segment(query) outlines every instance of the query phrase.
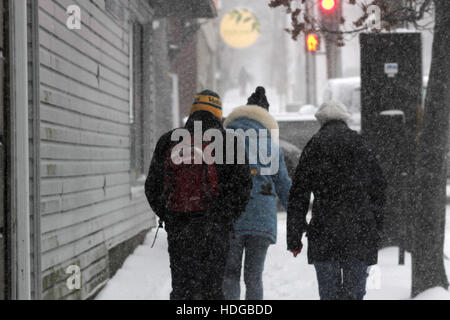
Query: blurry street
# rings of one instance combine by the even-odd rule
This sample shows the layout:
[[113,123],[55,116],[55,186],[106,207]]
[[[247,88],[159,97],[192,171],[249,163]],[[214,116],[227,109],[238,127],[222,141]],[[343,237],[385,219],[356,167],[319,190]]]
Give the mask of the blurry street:
[[[171,282],[165,230],[160,230],[155,248],[150,248],[154,238],[154,230],[148,234],[145,243],[137,248],[97,297],[100,300],[168,300],[171,288]],[[278,222],[278,240],[277,244],[269,248],[264,274],[265,300],[315,300],[319,298],[315,271],[313,265],[308,265],[306,256],[307,242],[300,256],[294,259],[291,253],[286,250],[285,240],[286,230],[286,214],[280,212]],[[402,300],[410,298],[411,286],[411,256],[407,254],[405,266],[397,265],[398,257],[398,248],[387,248],[380,251],[378,269],[372,268],[368,282],[366,300]],[[450,293],[439,287],[427,291],[415,299],[450,299]],[[450,274],[450,204],[447,208],[446,244],[445,249],[447,274]],[[241,277],[241,297],[245,296],[245,286]]]
[[[363,299],[366,266],[375,263],[378,245],[390,246],[379,251],[378,265],[371,267],[365,299],[450,298],[446,290],[450,271],[450,0],[0,0],[0,219],[0,300],[153,300],[166,300],[172,297],[212,300],[237,296],[242,247],[247,249],[248,297],[261,298],[261,271],[264,282],[264,299],[276,300],[319,299],[316,269],[307,263],[308,239],[303,238],[304,250],[296,259],[311,195],[315,196],[313,222],[309,229],[310,260],[317,263],[322,297]],[[171,227],[161,231],[152,249],[159,218]],[[300,213],[290,221],[288,240],[286,211]],[[226,286],[222,296],[222,272],[227,261]],[[168,238],[174,277],[172,284],[169,262]],[[237,237],[228,241],[233,221]],[[241,297],[245,297],[245,284],[241,278]],[[398,246],[414,252],[405,256]]]

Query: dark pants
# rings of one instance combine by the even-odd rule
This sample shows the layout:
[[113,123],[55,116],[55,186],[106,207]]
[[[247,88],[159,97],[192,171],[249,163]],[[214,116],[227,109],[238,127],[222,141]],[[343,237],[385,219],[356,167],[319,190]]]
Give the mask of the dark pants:
[[324,262],[315,262],[314,264],[316,271],[319,289],[320,300],[363,300],[366,293],[366,283],[368,275],[368,266],[359,260],[354,259],[350,259],[343,262],[330,261]]
[[171,300],[223,300],[222,285],[226,259],[229,247],[230,226],[216,222],[212,222],[197,218],[181,222],[171,223],[166,223],[166,228],[168,235],[168,241],[172,282],[172,291],[170,297]]
[[263,237],[246,235],[244,236],[235,236],[230,243],[230,247],[223,286],[224,295],[227,300],[240,300],[240,280],[242,265],[243,254],[245,250],[244,275],[244,281],[246,285],[246,300],[263,300],[263,284],[262,277],[266,255],[268,248],[271,243],[269,239]]

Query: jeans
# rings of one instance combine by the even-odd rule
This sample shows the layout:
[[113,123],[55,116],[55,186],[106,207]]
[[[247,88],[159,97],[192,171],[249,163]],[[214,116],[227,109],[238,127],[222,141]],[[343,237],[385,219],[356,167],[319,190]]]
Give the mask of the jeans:
[[320,300],[363,300],[366,293],[366,283],[368,275],[368,266],[362,262],[356,259],[349,259],[342,262],[333,261],[317,262],[313,263],[316,271],[319,289]]
[[262,277],[266,255],[271,242],[268,238],[258,236],[245,235],[232,238],[230,242],[230,246],[223,285],[223,291],[226,300],[240,300],[240,280],[244,250],[245,251],[244,272],[244,280],[246,287],[246,300],[263,300],[263,284]]

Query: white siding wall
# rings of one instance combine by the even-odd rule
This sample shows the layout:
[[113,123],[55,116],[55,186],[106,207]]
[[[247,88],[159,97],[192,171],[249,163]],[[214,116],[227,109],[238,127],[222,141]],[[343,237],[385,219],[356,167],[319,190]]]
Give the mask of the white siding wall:
[[[108,250],[154,225],[154,218],[144,196],[131,199],[130,172],[129,79],[129,38],[128,23],[119,21],[105,10],[105,0],[40,0],[40,66],[41,168],[41,206],[43,299],[72,298],[85,298],[109,277]],[[82,267],[82,290],[70,292],[66,287],[64,270],[73,263]],[[69,30],[66,26],[66,8],[73,3],[82,8],[82,30]]]

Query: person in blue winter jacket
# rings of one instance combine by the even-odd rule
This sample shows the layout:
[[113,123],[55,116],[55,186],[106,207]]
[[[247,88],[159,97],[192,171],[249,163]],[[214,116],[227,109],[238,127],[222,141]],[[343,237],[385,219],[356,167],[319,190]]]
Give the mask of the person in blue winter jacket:
[[[247,105],[235,109],[227,118],[224,124],[226,128],[236,130],[240,129],[248,133],[250,129],[258,133],[257,137],[246,134],[246,152],[249,157],[253,183],[250,200],[245,211],[234,224],[234,233],[231,239],[223,286],[224,297],[229,300],[240,300],[240,280],[243,256],[245,252],[244,271],[244,280],[246,287],[246,300],[263,300],[263,284],[262,277],[266,256],[269,246],[277,242],[277,227],[278,197],[283,207],[287,207],[291,183],[285,163],[283,152],[278,145],[279,133],[278,124],[269,112],[269,105],[263,87],[258,87],[249,99]],[[273,162],[275,158],[278,165],[272,166],[272,163],[262,165],[268,161],[261,161],[260,156],[256,157],[257,161],[251,162],[252,154],[256,152],[259,156],[262,152]],[[257,150],[249,147],[256,137],[257,142]],[[275,168],[268,176],[266,171],[271,166]],[[260,130],[268,132],[266,137]]]

